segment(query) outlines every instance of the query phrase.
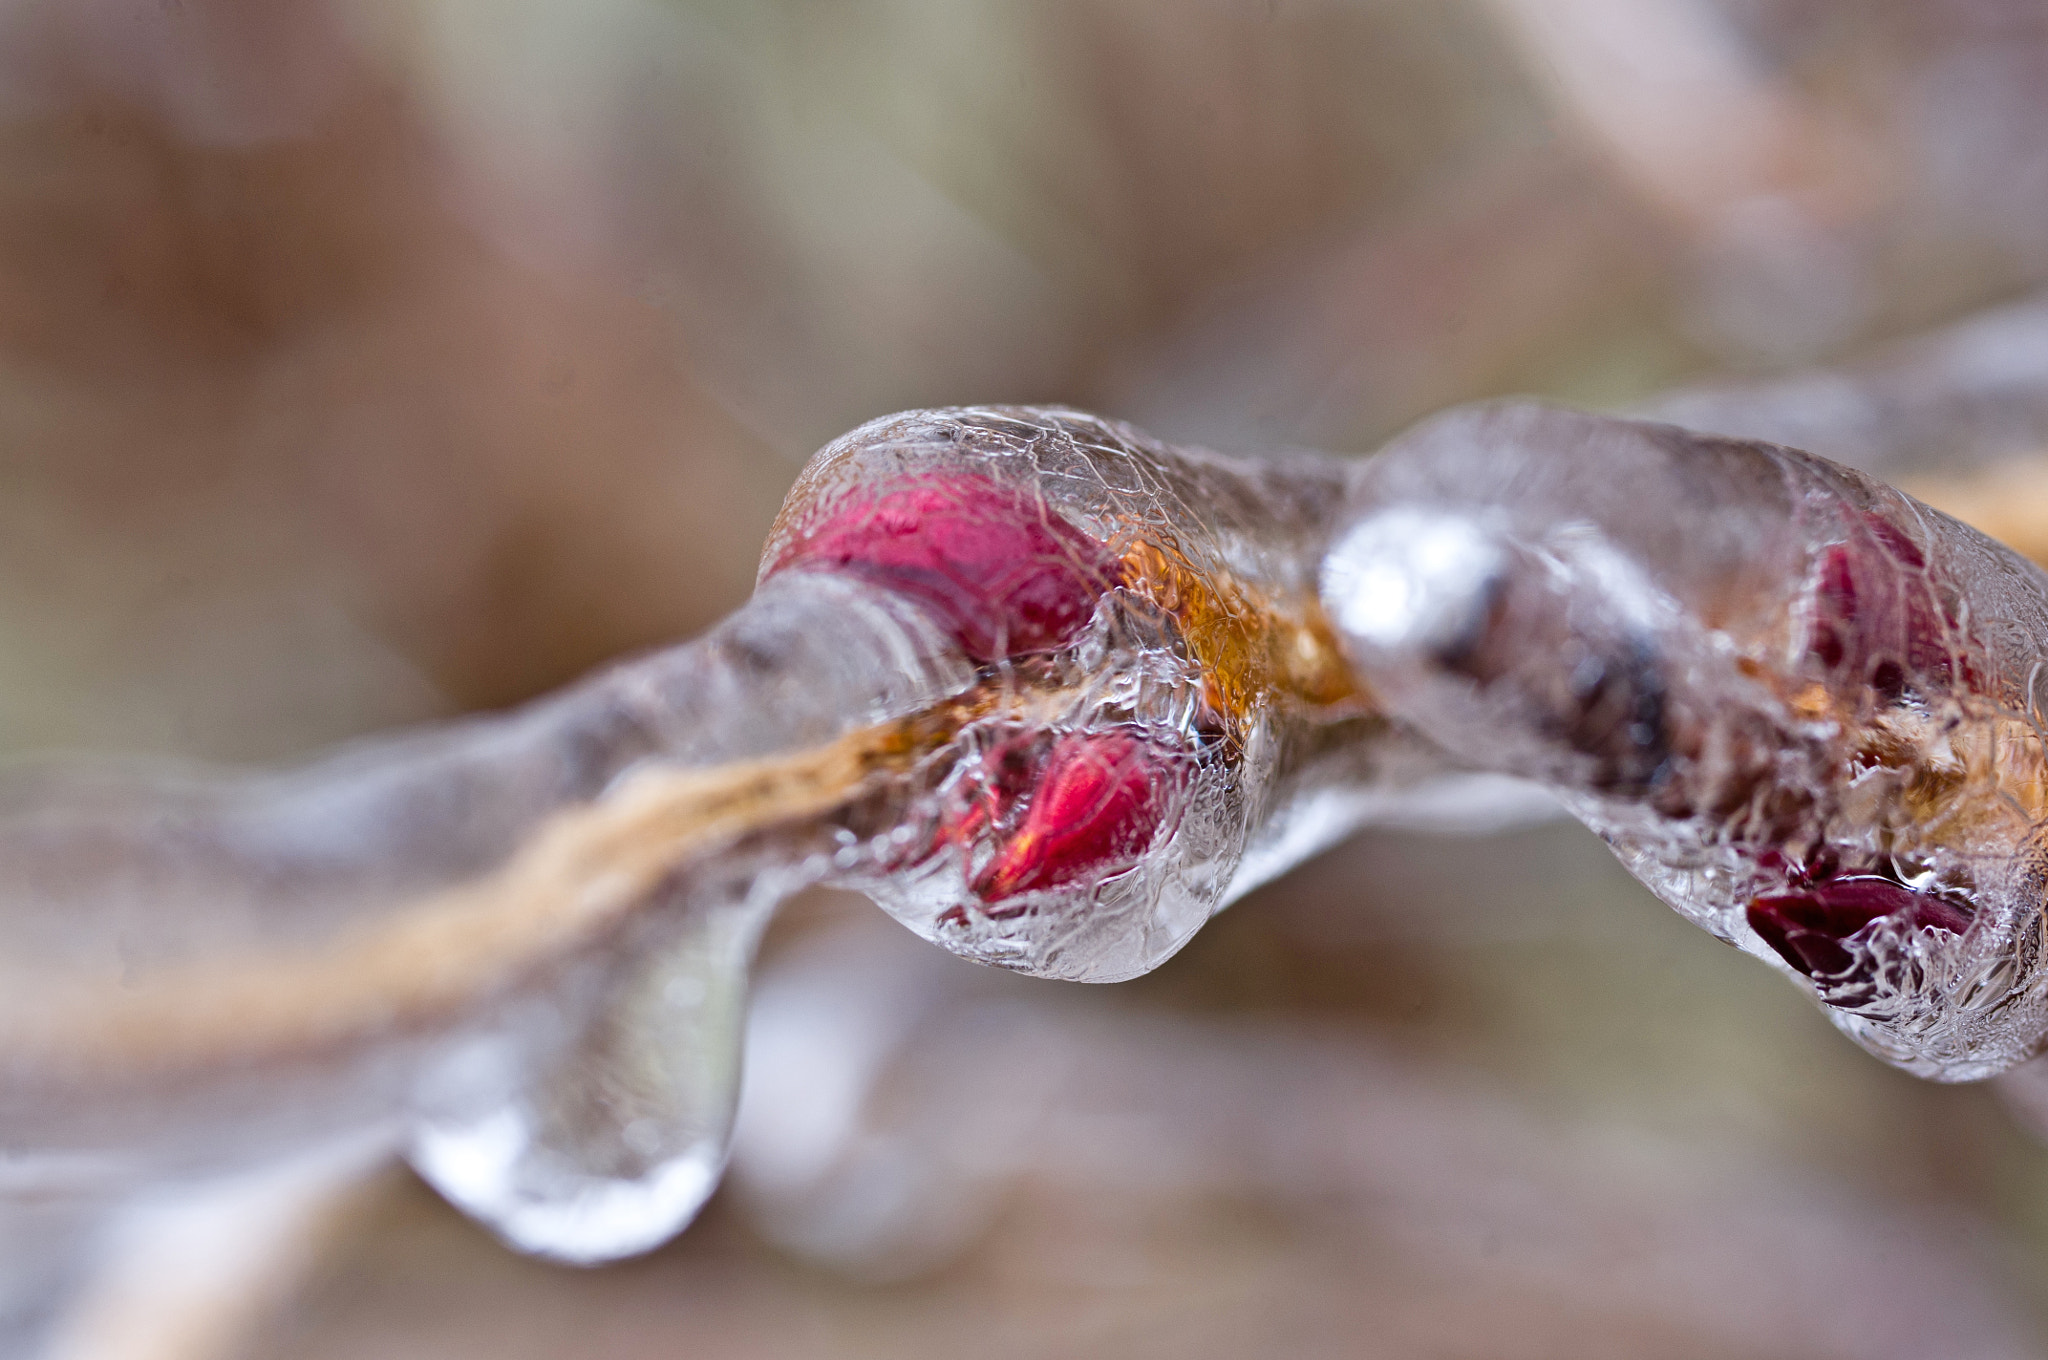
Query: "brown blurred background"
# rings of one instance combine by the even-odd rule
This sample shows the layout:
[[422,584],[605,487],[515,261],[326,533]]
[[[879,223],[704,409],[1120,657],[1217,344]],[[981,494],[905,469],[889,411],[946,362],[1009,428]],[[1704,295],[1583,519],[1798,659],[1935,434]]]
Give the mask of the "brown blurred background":
[[[1364,449],[1436,406],[1507,391],[1613,405],[1679,380],[1825,362],[2048,282],[2048,10],[2030,0],[20,0],[0,11],[0,750],[101,747],[270,762],[364,731],[524,699],[617,654],[689,635],[744,598],[767,522],[799,465],[827,437],[915,404],[1063,400],[1227,449]],[[239,1349],[273,1357],[1351,1355],[1405,1357],[2027,1355],[2048,1319],[2048,1161],[1983,1090],[1923,1087],[1858,1054],[1788,987],[1667,915],[1576,829],[1549,826],[1484,843],[1374,835],[1242,903],[1153,979],[1106,991],[988,976],[936,956],[857,903],[812,902],[770,949],[786,1047],[832,1041],[878,988],[902,1004],[858,1055],[866,1081],[828,1152],[778,1163],[772,1124],[798,1115],[757,1095],[738,1183],[680,1243],[640,1263],[583,1274],[516,1260],[396,1173],[355,1201]]]

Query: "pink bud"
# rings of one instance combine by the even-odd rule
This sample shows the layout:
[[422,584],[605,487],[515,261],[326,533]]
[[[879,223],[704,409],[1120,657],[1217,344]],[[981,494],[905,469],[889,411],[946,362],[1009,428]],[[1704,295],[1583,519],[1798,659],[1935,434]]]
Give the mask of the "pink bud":
[[1867,686],[1888,701],[1897,701],[1908,689],[1944,688],[1959,679],[1965,686],[1975,684],[1967,656],[1957,656],[1967,645],[1954,611],[1942,602],[1928,573],[1925,555],[1902,529],[1874,513],[1863,514],[1858,532],[1845,542],[1829,545],[1820,554],[1812,607],[1808,652],[1826,669],[1854,685]]
[[770,571],[799,567],[850,574],[917,601],[953,634],[964,652],[977,663],[1059,649],[1090,619],[1100,595],[1120,581],[1120,564],[1107,548],[1025,492],[983,475],[951,473],[919,476],[879,487],[858,487],[831,505],[825,517],[790,542]]
[[1912,926],[1961,934],[1969,925],[1970,909],[1949,898],[1912,890],[1888,879],[1875,876],[1851,876],[1814,883],[1797,891],[1756,897],[1747,907],[1747,922],[1777,953],[1802,974],[1836,985],[1868,980],[1855,976],[1857,959],[1842,943],[1880,918],[1893,917]]
[[1187,775],[1186,758],[1128,730],[1071,733],[1060,738],[1047,754],[1032,788],[1021,825],[1000,843],[995,856],[976,879],[973,890],[987,903],[1022,893],[1055,887],[1132,868],[1158,837]]

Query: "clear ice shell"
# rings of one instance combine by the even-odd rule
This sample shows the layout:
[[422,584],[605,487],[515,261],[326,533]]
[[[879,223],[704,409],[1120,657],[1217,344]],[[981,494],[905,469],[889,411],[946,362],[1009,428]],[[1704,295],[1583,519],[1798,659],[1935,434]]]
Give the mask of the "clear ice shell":
[[[829,881],[862,892],[923,938],[978,962],[1044,977],[1091,982],[1119,981],[1149,971],[1183,946],[1216,909],[1242,850],[1248,818],[1245,788],[1270,762],[1266,724],[1252,723],[1244,750],[1225,751],[1199,731],[1200,675],[1186,661],[1150,639],[1133,643],[1121,601],[1105,600],[1095,636],[1084,643],[1058,701],[1025,726],[1004,715],[969,727],[932,759],[932,787],[907,805],[881,842]],[[1078,808],[1049,808],[1069,834],[1114,811],[1119,783],[1144,807],[1124,853],[1088,856],[1054,840],[1029,849],[1043,803],[1056,795],[1059,754],[1112,745],[1107,788]],[[995,797],[990,769],[1021,744],[1038,763],[1007,815],[981,811]],[[1018,846],[1034,854],[1039,877],[998,895],[1003,869],[1017,860]]]

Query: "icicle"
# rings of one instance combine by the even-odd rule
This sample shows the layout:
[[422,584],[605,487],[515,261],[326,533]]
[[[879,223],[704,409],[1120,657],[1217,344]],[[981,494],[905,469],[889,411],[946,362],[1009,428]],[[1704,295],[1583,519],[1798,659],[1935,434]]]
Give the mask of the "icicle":
[[[517,1015],[456,1049],[420,1081],[410,1161],[444,1195],[520,1250],[585,1265],[637,1253],[661,1244],[688,1223],[715,1187],[726,1160],[738,1089],[748,969],[759,932],[782,885],[767,879],[732,894],[680,889],[574,991],[588,994],[571,1002],[556,993],[541,1016]],[[561,1024],[565,1003],[585,1012],[581,1026]]]

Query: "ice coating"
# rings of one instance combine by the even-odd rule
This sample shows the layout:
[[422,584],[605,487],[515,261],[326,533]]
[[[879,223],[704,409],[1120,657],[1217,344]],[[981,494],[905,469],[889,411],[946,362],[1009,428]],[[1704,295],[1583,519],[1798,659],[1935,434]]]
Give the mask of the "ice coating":
[[1371,460],[1229,460],[1071,411],[1013,407],[910,413],[865,425],[819,453],[784,504],[753,600],[705,638],[623,665],[519,712],[370,744],[282,776],[66,770],[19,776],[0,790],[0,1151],[38,1175],[80,1165],[114,1186],[264,1159],[341,1130],[384,1130],[447,1195],[522,1250],[587,1263],[647,1249],[687,1222],[723,1166],[750,950],[779,899],[816,882],[859,888],[924,937],[973,959],[1043,976],[1108,982],[1157,967],[1226,902],[1370,820],[1488,829],[1559,796],[1681,912],[1792,973],[1864,1044],[1913,1070],[1950,1079],[1984,1075],[2031,1052],[2045,1026],[2039,959],[2042,577],[1998,546],[1857,475],[1787,450],[1528,405],[1454,411]]
[[2047,794],[2038,707],[2048,660],[2048,577],[1998,544],[1874,481],[1795,450],[1513,403],[1451,412],[1405,435],[1375,460],[1353,489],[1355,516],[1324,564],[1324,594],[1356,666],[1390,713],[1465,759],[1545,782],[1662,898],[1713,933],[1792,972],[1865,1047],[1919,1074],[1956,1081],[1990,1075],[2033,1053],[2048,1025],[2048,982],[2040,963]]

